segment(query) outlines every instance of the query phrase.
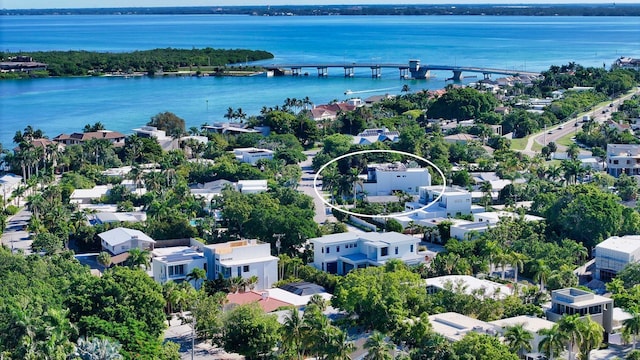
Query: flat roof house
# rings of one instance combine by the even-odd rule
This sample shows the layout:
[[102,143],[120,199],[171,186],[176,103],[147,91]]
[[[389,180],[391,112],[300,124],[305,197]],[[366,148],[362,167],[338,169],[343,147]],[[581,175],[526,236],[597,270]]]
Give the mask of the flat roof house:
[[233,150],[236,158],[238,161],[251,164],[251,165],[255,165],[259,160],[266,159],[273,159],[274,153],[272,150],[265,149],[251,148],[237,148]]
[[367,174],[364,179],[363,188],[364,192],[372,196],[377,196],[390,195],[396,191],[403,191],[412,195],[417,195],[420,187],[431,185],[431,176],[427,168],[411,168],[402,163],[370,164],[367,169]]
[[75,189],[72,193],[70,197],[70,203],[77,204],[90,204],[94,200],[99,199],[103,196],[108,194],[111,188],[109,185],[99,185],[94,187],[91,189]]
[[153,250],[155,241],[141,231],[122,227],[119,227],[114,229],[98,234],[101,240],[101,243],[103,250],[107,251],[113,255],[118,255],[129,251],[134,248],[145,250]]
[[[197,250],[186,246],[173,247],[158,249],[154,249],[153,254],[152,263],[153,277],[156,282],[163,284],[168,281],[181,282],[186,280],[188,274],[195,268],[199,268],[207,270],[207,264],[203,252]],[[192,279],[193,284],[197,289],[202,285],[202,280],[195,284]]]
[[551,307],[546,313],[547,319],[551,321],[556,322],[565,314],[571,315],[578,314],[582,317],[590,316],[592,320],[602,325],[607,334],[612,332],[613,306],[613,299],[598,295],[576,288],[565,288],[552,291]]
[[554,322],[544,319],[529,315],[523,315],[489,322],[491,324],[495,325],[497,330],[500,335],[504,335],[504,332],[510,327],[522,324],[524,329],[530,332],[533,336],[533,338],[530,342],[532,349],[531,353],[535,353],[539,352],[539,343],[544,337],[538,334],[538,331],[545,329],[552,329]]
[[261,290],[267,288],[271,288],[273,283],[277,281],[277,266],[279,259],[271,254],[271,245],[258,240],[252,239],[250,240],[244,240],[232,241],[224,243],[207,245],[204,248],[204,255],[208,264],[207,278],[211,280],[217,278],[218,274],[222,274],[223,278],[240,277],[244,279],[248,279],[253,276],[257,276],[258,282],[255,287],[256,290]]
[[239,180],[236,186],[237,190],[244,194],[250,194],[263,192],[268,190],[268,184],[267,180]]
[[596,279],[603,281],[611,280],[620,271],[628,264],[640,261],[640,235],[627,235],[621,237],[615,236],[611,237],[596,245],[595,250],[595,265],[596,269],[595,274]]
[[448,275],[425,279],[426,288],[428,293],[432,294],[436,292],[444,290],[449,291],[462,290],[465,294],[474,296],[479,299],[488,298],[492,298],[503,299],[508,296],[513,294],[513,288],[485,279],[480,279],[467,275]]
[[455,342],[461,340],[467,333],[474,332],[493,336],[497,334],[496,326],[484,321],[479,320],[468,316],[453,312],[447,312],[428,316],[433,331],[441,335],[451,342]]
[[308,240],[313,244],[314,252],[313,266],[320,270],[335,274],[345,274],[356,268],[364,268],[370,266],[383,266],[388,260],[398,259],[408,264],[418,264],[425,258],[417,253],[419,239],[395,232],[381,233],[358,233],[348,232],[329,235]]
[[628,175],[640,175],[640,145],[634,144],[607,144],[607,153],[606,162],[608,174],[617,177],[624,173]]

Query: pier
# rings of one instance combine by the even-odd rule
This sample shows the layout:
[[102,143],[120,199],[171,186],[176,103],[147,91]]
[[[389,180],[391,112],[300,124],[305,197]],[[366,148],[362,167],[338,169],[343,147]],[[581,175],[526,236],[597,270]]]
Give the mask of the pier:
[[490,79],[491,75],[499,75],[516,76],[520,75],[535,76],[540,76],[539,72],[531,72],[512,69],[504,69],[468,66],[420,64],[420,60],[411,60],[406,64],[382,63],[322,63],[300,64],[276,64],[264,66],[270,76],[283,76],[287,75],[296,76],[304,75],[308,76],[309,72],[303,72],[303,69],[316,69],[318,77],[325,77],[329,76],[329,69],[343,69],[344,73],[344,77],[354,77],[355,69],[361,68],[370,69],[372,78],[378,78],[382,76],[383,69],[398,70],[400,78],[407,79],[426,79],[431,76],[430,71],[451,71],[453,75],[450,79],[455,81],[459,81],[463,79],[463,72],[482,73],[485,79]]

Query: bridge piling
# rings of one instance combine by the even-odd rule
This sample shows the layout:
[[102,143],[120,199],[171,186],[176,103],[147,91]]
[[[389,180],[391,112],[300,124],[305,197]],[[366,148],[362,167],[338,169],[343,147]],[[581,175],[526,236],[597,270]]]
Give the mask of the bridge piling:
[[372,74],[372,78],[378,78],[382,76],[381,71],[381,67],[379,66],[371,66]]
[[320,77],[327,77],[328,75],[328,71],[327,67],[317,67],[318,75]]
[[354,68],[352,67],[344,67],[344,76],[347,77],[354,77]]

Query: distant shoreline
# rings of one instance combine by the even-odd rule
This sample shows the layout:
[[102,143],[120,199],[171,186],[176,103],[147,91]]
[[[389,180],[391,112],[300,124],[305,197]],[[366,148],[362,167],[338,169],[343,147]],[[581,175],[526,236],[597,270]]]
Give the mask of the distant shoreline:
[[154,7],[101,8],[17,9],[0,9],[0,16],[23,15],[207,15],[295,16],[332,16],[343,15],[352,16],[356,15],[369,16],[379,15],[383,16],[432,15],[503,16],[622,16],[630,17],[640,16],[640,4],[622,4],[609,3],[605,4],[527,4],[509,5],[487,4],[456,4],[424,5],[418,4],[404,5],[400,4],[386,5],[312,5],[244,6]]

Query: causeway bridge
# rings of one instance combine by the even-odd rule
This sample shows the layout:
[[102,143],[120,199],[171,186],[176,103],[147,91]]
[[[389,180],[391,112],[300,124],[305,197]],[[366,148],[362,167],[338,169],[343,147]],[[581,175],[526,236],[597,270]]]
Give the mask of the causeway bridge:
[[318,77],[328,77],[330,68],[338,68],[343,69],[345,77],[353,77],[356,68],[367,68],[371,70],[371,77],[377,78],[382,76],[382,69],[397,69],[401,78],[406,79],[429,79],[431,71],[452,71],[453,76],[449,79],[459,81],[463,79],[462,72],[482,73],[485,79],[489,79],[492,74],[514,76],[518,75],[539,76],[541,73],[514,70],[480,67],[441,65],[435,65],[431,64],[421,65],[419,60],[411,60],[406,64],[380,63],[336,63],[294,64],[278,64],[263,66],[267,71],[268,76],[279,76],[290,75],[295,76],[308,75],[308,72],[303,73],[303,69],[316,69]]

